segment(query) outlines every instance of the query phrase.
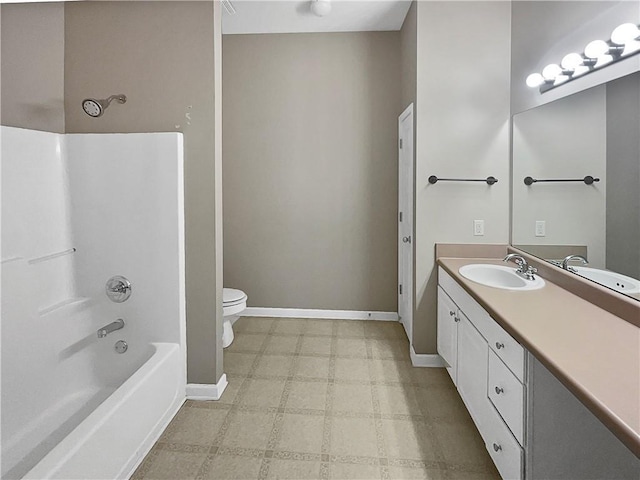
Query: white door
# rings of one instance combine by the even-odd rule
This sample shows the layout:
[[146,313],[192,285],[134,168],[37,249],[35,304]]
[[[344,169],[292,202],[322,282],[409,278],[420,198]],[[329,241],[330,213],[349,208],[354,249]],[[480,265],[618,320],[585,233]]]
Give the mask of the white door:
[[398,313],[401,322],[411,343],[412,343],[413,302],[413,236],[414,156],[413,152],[414,144],[413,139],[414,135],[413,103],[399,116],[398,125],[399,147],[399,177],[398,230]]

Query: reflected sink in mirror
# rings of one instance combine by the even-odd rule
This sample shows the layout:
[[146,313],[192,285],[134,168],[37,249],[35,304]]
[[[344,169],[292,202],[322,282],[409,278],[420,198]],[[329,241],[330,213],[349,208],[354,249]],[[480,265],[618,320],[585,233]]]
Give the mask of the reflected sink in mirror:
[[526,280],[518,275],[515,268],[505,266],[489,264],[469,264],[459,268],[459,273],[467,279],[483,285],[501,289],[523,291],[532,290],[536,290],[544,287],[545,283],[543,279],[537,276],[532,280]]
[[571,267],[577,274],[595,282],[624,294],[636,294],[640,293],[640,281],[630,277],[615,272],[587,267],[573,266]]

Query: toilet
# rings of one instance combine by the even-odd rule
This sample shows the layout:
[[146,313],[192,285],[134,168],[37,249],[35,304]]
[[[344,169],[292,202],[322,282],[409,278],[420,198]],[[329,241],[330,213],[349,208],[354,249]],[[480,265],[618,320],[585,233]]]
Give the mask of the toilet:
[[234,336],[232,325],[237,319],[242,311],[246,309],[248,296],[241,290],[229,288],[223,288],[223,333],[222,338],[223,348],[226,348],[233,342]]

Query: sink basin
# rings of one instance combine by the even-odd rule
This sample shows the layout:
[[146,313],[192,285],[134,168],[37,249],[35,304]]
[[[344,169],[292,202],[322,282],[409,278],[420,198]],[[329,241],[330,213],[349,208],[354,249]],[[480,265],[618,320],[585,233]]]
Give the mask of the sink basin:
[[584,267],[578,266],[580,267],[571,267],[576,270],[577,274],[621,293],[630,294],[640,293],[640,281],[635,279],[612,271],[604,270],[588,267]]
[[469,264],[460,268],[459,272],[463,277],[486,286],[503,289],[520,291],[535,290],[544,287],[545,283],[543,279],[537,276],[534,280],[526,280],[515,273],[517,269],[506,266],[487,264]]

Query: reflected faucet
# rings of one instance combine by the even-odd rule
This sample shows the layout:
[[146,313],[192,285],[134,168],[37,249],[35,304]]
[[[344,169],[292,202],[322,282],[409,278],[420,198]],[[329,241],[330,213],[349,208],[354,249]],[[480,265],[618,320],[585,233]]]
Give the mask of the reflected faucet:
[[109,334],[115,331],[122,329],[125,325],[124,319],[117,319],[117,320],[99,329],[97,333],[98,338],[104,338]]
[[562,264],[562,268],[565,270],[570,271],[577,274],[577,270],[569,266],[569,262],[573,260],[580,260],[583,266],[584,265],[589,264],[586,258],[580,255],[569,255],[563,259]]
[[537,269],[529,265],[524,257],[518,254],[512,253],[504,257],[503,261],[508,262],[512,260],[520,267],[516,270],[516,274],[527,280],[535,280],[534,274],[537,273]]

